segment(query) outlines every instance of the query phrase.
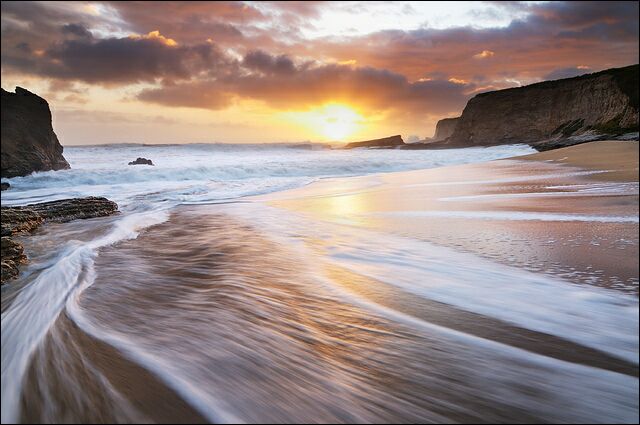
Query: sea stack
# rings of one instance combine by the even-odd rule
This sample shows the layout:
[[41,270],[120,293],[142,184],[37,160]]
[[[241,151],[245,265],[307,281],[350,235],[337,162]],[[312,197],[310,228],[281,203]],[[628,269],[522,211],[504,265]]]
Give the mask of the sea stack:
[[51,111],[46,100],[29,91],[16,86],[15,93],[8,92],[2,89],[1,98],[1,168],[0,173],[2,177],[9,177],[24,176],[36,171],[42,171],[66,169],[71,168],[63,155],[63,149],[52,127]]
[[358,142],[353,142],[346,145],[343,149],[349,149],[362,147],[377,148],[394,148],[400,146],[405,145],[404,141],[400,135],[395,135],[395,136]]

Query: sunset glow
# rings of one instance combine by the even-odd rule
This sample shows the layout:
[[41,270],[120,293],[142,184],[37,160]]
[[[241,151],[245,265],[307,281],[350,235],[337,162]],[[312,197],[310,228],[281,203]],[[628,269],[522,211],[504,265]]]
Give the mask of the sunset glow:
[[342,140],[353,133],[355,131],[361,116],[351,109],[345,106],[335,104],[333,105],[327,105],[321,113],[322,117],[322,131],[325,136],[331,139]]
[[151,5],[143,2],[95,2],[83,3],[2,1],[2,87],[12,92],[16,85],[27,88],[49,100],[56,130],[63,145],[132,142],[141,143],[351,141],[401,134],[406,139],[431,137],[438,119],[459,115],[467,101],[479,92],[562,78],[636,63],[638,55],[638,3],[508,2],[413,2],[162,2]]

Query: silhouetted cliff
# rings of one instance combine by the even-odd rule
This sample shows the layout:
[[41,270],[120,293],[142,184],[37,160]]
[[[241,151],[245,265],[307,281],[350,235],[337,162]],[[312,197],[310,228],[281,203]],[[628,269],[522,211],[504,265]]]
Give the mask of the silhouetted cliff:
[[69,164],[62,155],[63,150],[52,127],[51,114],[48,103],[42,98],[17,86],[14,93],[8,92],[2,89],[1,96],[1,177],[8,177],[22,176],[37,171],[57,170],[69,168]]

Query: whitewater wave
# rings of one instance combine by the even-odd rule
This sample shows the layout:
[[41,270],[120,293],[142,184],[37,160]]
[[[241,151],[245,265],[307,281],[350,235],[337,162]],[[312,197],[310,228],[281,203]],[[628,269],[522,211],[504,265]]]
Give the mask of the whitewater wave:
[[[519,145],[434,151],[366,150],[351,151],[301,148],[289,145],[236,145],[215,144],[211,145],[154,145],[69,147],[64,150],[72,169],[34,173],[28,176],[2,180],[11,183],[12,189],[2,194],[2,201],[8,205],[18,205],[78,196],[105,196],[119,203],[122,207],[145,200],[151,203],[170,201],[177,203],[203,203],[274,192],[302,186],[322,178],[361,175],[431,168],[449,165],[486,161],[531,153],[533,149],[525,145]],[[156,166],[129,166],[127,162],[139,156],[152,159]]]
[[23,378],[33,352],[39,345],[66,305],[77,303],[81,293],[92,284],[95,278],[93,263],[99,249],[126,239],[135,239],[141,230],[150,226],[162,223],[168,219],[168,212],[163,210],[132,214],[119,218],[108,233],[89,242],[71,241],[62,248],[49,267],[19,293],[11,305],[1,316],[2,335],[1,388],[2,423],[15,423],[19,417],[19,403]]

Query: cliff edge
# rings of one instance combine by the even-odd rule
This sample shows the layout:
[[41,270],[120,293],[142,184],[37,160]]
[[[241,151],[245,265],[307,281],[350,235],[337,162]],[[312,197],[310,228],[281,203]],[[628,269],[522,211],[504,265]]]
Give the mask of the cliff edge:
[[35,171],[57,170],[71,168],[62,154],[63,150],[52,127],[51,113],[47,101],[23,88],[16,87],[15,93],[8,92],[2,89],[1,96],[1,142],[0,173],[1,177],[11,177],[27,175]]
[[478,94],[468,102],[451,135],[443,141],[429,145],[434,148],[500,145],[504,144],[527,143],[540,150],[566,146],[589,141],[615,137],[638,131],[638,108],[639,68],[638,64],[565,79],[548,81],[525,86]]

